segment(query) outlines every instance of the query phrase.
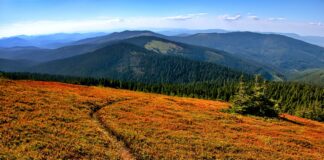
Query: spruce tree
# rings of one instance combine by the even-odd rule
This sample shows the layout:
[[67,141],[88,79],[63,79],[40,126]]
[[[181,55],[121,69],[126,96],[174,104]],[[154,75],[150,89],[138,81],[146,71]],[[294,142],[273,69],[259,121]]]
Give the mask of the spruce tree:
[[270,117],[274,117],[278,116],[278,114],[274,107],[275,105],[275,103],[265,96],[266,82],[260,83],[261,79],[260,75],[256,75],[253,89],[253,94],[251,99],[252,101],[252,106],[247,110],[249,114],[260,116]]
[[270,117],[274,117],[278,116],[278,114],[274,107],[275,105],[276,104],[265,96],[265,89],[266,85],[265,81],[262,83],[260,83],[261,79],[260,75],[256,75],[255,78],[254,86],[253,86],[251,91],[247,90],[247,87],[243,81],[243,77],[242,76],[239,85],[239,89],[237,93],[234,97],[232,101],[233,105],[230,109],[230,111],[237,113],[243,114],[247,114],[259,116]]
[[235,94],[233,99],[232,100],[233,105],[230,109],[231,113],[232,112],[243,114],[246,114],[248,108],[250,108],[252,102],[251,100],[251,96],[248,92],[247,87],[243,79],[243,74],[240,78],[239,87],[238,92]]

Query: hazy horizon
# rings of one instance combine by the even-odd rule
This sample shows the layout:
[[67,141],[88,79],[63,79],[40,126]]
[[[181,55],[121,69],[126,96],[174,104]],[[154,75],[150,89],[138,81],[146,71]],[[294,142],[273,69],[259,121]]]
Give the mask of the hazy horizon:
[[194,30],[217,29],[222,29],[232,31],[270,32],[281,33],[294,33],[299,35],[318,36],[324,36],[324,1],[316,0],[308,1],[304,0],[296,1],[291,0],[283,1],[276,0],[272,1],[262,1],[250,0],[242,2],[234,1],[217,1],[203,0],[198,2],[194,1],[172,1],[168,0],[164,1],[159,0],[154,2],[145,0],[135,1],[126,0],[120,1],[114,1],[82,0],[78,1],[68,0],[49,0],[45,1],[39,0],[0,0],[0,37],[7,37],[19,35],[38,35],[63,33],[109,32],[127,30],[151,30],[155,31],[160,30],[185,29]]

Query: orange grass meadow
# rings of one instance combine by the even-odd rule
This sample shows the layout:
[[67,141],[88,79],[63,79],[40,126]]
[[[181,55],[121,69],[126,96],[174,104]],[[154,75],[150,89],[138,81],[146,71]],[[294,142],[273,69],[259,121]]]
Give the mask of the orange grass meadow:
[[183,98],[100,87],[91,87],[52,82],[24,81],[16,81],[0,79],[0,159],[131,159],[123,154],[125,147],[133,159],[317,159],[324,159],[324,124],[288,115],[281,115],[286,119],[269,119],[225,113],[221,112],[222,108],[227,108],[230,104],[225,102],[187,98]]

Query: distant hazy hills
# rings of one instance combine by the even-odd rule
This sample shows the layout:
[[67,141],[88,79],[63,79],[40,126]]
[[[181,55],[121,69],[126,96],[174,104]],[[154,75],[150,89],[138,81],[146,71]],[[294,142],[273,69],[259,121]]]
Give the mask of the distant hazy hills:
[[302,82],[311,83],[319,85],[324,86],[324,68],[320,69],[311,69],[300,72],[299,72],[292,74],[289,78],[289,80]]
[[105,35],[107,33],[99,32],[97,33],[62,33],[46,35],[34,36],[28,36],[24,35],[12,37],[5,38],[1,38],[0,41],[0,47],[8,48],[9,47],[21,47],[32,46],[42,48],[56,48],[61,47],[67,45],[71,42],[77,41],[83,39],[93,37]]
[[300,71],[312,68],[320,68],[324,67],[324,48],[285,36],[272,34],[263,34],[248,32],[232,32],[230,33],[208,33],[198,34],[182,37],[174,37],[173,39],[180,42],[197,45],[223,50],[238,56],[242,56],[281,71],[287,73],[293,72]]
[[31,61],[23,60],[15,60],[1,59],[0,57],[0,70],[3,71],[13,72],[18,71],[22,71],[34,65],[35,65],[35,63]]
[[161,38],[149,36],[140,36],[142,37],[137,37],[124,40],[126,42],[131,43],[144,48],[151,51],[164,55],[168,55],[177,56],[197,61],[208,62],[225,66],[230,68],[248,73],[254,74],[258,73],[262,74],[268,78],[273,78],[272,76],[271,70],[268,70],[261,65],[239,58],[234,56],[229,53],[219,50],[185,44],[172,41]]
[[54,60],[59,59],[66,58],[77,55],[82,54],[93,51],[104,46],[96,45],[91,45],[86,44],[84,45],[75,45],[67,46],[56,49],[47,49],[32,47],[20,47],[4,48],[0,48],[0,58],[8,59],[13,60],[22,60],[20,59],[38,62],[42,62]]
[[[195,68],[206,68],[208,66],[219,71],[224,71],[224,67],[228,67],[228,72],[235,73],[242,72],[254,74],[259,73],[269,79],[274,79],[291,78],[291,75],[310,69],[324,68],[324,48],[285,36],[273,34],[263,34],[248,32],[208,33],[200,33],[191,35],[171,36],[167,36],[149,31],[126,31],[122,32],[116,32],[111,34],[78,40],[67,43],[62,47],[55,49],[46,49],[34,47],[22,47],[0,48],[0,55],[1,61],[0,70],[19,70],[49,73],[75,75],[119,78],[132,80],[151,81],[144,77],[150,76],[152,81],[162,80],[166,82],[178,82],[195,78],[185,78],[187,73],[202,76],[204,80],[212,77],[209,75],[199,75],[198,71],[207,74],[201,70]],[[178,71],[168,71],[167,75],[160,66],[164,66],[167,70],[170,65]],[[23,67],[7,67],[16,62]],[[171,73],[181,77],[171,78]],[[212,69],[207,69],[208,72],[213,73]],[[175,64],[181,64],[179,69]]]
[[156,32],[159,33],[163,35],[170,36],[186,36],[195,34],[200,33],[224,33],[231,32],[226,30],[220,29],[212,29],[198,30],[186,29],[182,29],[178,28],[180,29],[164,30]]
[[[209,29],[201,30],[183,29],[174,29],[170,30],[166,30],[158,31],[158,33],[168,36],[187,36],[196,34],[201,33],[222,33],[239,32],[237,31],[232,31],[220,29]],[[304,36],[292,33],[285,33],[267,32],[259,32],[257,33],[266,34],[273,34],[282,35],[296,39],[304,41],[308,43],[324,47],[324,37],[320,36]]]
[[113,41],[126,39],[135,37],[146,36],[162,37],[166,37],[166,36],[156,33],[149,31],[131,31],[125,30],[127,31],[120,32],[116,32],[103,36],[96,37],[90,38],[85,39],[77,41],[73,43],[74,45],[87,44],[100,44],[109,42]]
[[[183,78],[183,76],[187,76],[192,74],[197,75],[203,73],[214,74],[208,79],[210,80],[217,79],[214,77],[223,77],[224,74],[215,74],[220,70],[235,72],[231,70],[237,70],[235,73],[241,74],[242,71],[250,74],[260,73],[271,78],[272,78],[272,74],[262,67],[245,61],[235,57],[223,51],[179,43],[156,37],[150,36],[141,36],[122,40],[109,42],[106,47],[87,54],[41,64],[34,67],[30,70],[39,72],[82,76],[111,77],[129,80],[152,81],[156,82],[158,79],[153,77],[157,76],[167,82],[182,82],[179,80],[170,81],[171,77],[180,79],[189,82],[187,79],[194,79],[192,78]],[[204,74],[196,77],[199,80],[208,80]],[[168,75],[164,73],[169,67]],[[205,68],[201,71],[199,67]],[[144,76],[146,78],[151,77],[148,79],[143,79]],[[232,68],[230,69],[225,69],[225,67]],[[209,63],[200,63],[202,62],[211,62]],[[177,75],[176,73],[181,73],[181,75]],[[152,75],[153,73],[158,75]],[[204,79],[199,79],[200,77]]]
[[324,47],[324,37],[318,36],[301,36],[297,34],[287,33],[277,33],[283,35],[296,39],[304,41],[308,43],[309,43],[323,47]]

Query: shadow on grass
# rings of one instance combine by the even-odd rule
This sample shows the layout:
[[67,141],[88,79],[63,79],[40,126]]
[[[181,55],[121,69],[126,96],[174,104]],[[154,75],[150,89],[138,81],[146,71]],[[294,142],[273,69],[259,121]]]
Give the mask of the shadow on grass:
[[[306,125],[300,122],[291,120],[283,116],[279,116],[277,117],[262,117],[265,118],[272,118],[288,122],[298,125],[302,126]],[[221,109],[220,112],[226,113],[233,114],[233,111],[232,111],[228,109]],[[259,116],[247,114],[240,114],[242,115],[249,116],[257,117],[261,117],[263,116]],[[236,114],[238,114],[237,112]]]
[[285,117],[278,117],[278,119],[288,122],[298,125],[304,126],[304,124],[300,122],[295,121],[288,119]]

